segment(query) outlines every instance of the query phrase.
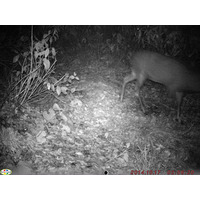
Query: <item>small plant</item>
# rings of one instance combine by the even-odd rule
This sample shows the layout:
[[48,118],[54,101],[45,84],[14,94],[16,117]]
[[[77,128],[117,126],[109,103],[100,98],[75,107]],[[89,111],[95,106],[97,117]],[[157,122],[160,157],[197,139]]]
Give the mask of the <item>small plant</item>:
[[56,62],[56,51],[54,47],[51,47],[53,41],[54,41],[58,38],[58,34],[56,30],[50,31],[46,34],[44,34],[41,40],[33,40],[33,28],[32,26],[31,35],[31,44],[28,50],[24,52],[19,52],[13,59],[13,63],[17,63],[16,68],[12,73],[10,83],[10,89],[9,96],[11,100],[13,100],[21,105],[28,101],[35,95],[39,95],[43,88],[43,84],[54,71],[55,66]]
[[45,82],[44,80],[44,85],[46,85],[47,89],[52,91],[56,93],[59,96],[61,93],[66,94],[69,92],[74,93],[76,90],[76,88],[74,87],[71,88],[69,87],[71,83],[75,80],[79,80],[79,78],[75,72],[74,73],[73,75],[69,75],[69,73],[67,73],[58,80],[57,79],[53,77],[49,77]]

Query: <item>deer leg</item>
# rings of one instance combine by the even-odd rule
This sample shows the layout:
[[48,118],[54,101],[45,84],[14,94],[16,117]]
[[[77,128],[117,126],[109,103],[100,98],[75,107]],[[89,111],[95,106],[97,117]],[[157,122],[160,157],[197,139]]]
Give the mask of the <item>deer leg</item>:
[[177,111],[177,116],[178,122],[181,122],[181,117],[180,119],[181,111],[181,105],[183,97],[183,92],[176,92],[176,99],[178,104]]
[[120,100],[122,101],[124,96],[125,88],[127,83],[136,79],[136,75],[133,71],[130,75],[128,75],[124,78],[124,82],[123,83],[121,95]]
[[142,74],[141,73],[137,81],[136,86],[136,95],[138,96],[141,108],[144,114],[146,112],[143,99],[142,98],[140,94],[141,87],[142,87],[146,79],[144,75]]

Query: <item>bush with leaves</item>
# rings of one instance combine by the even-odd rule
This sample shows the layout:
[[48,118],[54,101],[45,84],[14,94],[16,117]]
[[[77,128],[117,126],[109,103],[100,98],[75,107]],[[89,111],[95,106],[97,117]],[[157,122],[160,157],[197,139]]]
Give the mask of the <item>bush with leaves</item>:
[[147,49],[155,51],[162,53],[166,55],[174,56],[178,56],[180,57],[184,55],[184,51],[186,50],[187,46],[186,39],[184,36],[183,32],[179,30],[176,30],[174,26],[137,26],[137,27],[134,32],[133,39],[133,44],[135,44],[136,49]]

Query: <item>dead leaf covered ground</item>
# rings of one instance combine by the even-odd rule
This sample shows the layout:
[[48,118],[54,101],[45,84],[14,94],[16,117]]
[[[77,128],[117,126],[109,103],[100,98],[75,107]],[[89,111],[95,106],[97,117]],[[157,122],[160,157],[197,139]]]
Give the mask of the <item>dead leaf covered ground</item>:
[[173,117],[176,111],[169,109],[171,105],[162,86],[155,86],[151,83],[147,83],[142,92],[146,100],[149,112],[147,116],[141,112],[139,103],[134,93],[134,83],[130,83],[127,87],[124,101],[120,103],[119,98],[122,80],[125,74],[129,72],[127,67],[121,62],[116,62],[110,57],[105,57],[97,58],[93,55],[87,52],[85,53],[80,53],[69,65],[64,62],[57,68],[57,73],[74,72],[78,74],[80,81],[75,82],[76,90],[72,95],[63,95],[58,98],[53,96],[35,105],[29,104],[16,111],[14,107],[4,107],[1,112],[1,156],[0,169],[11,169],[14,174],[58,174],[62,175],[71,174],[85,174],[90,175],[101,174],[122,174],[126,175],[131,174],[173,174],[172,169],[176,172],[191,173],[189,170],[195,170],[200,162],[198,159],[200,142],[198,117],[185,118],[185,122],[188,120],[184,125],[174,122]]

